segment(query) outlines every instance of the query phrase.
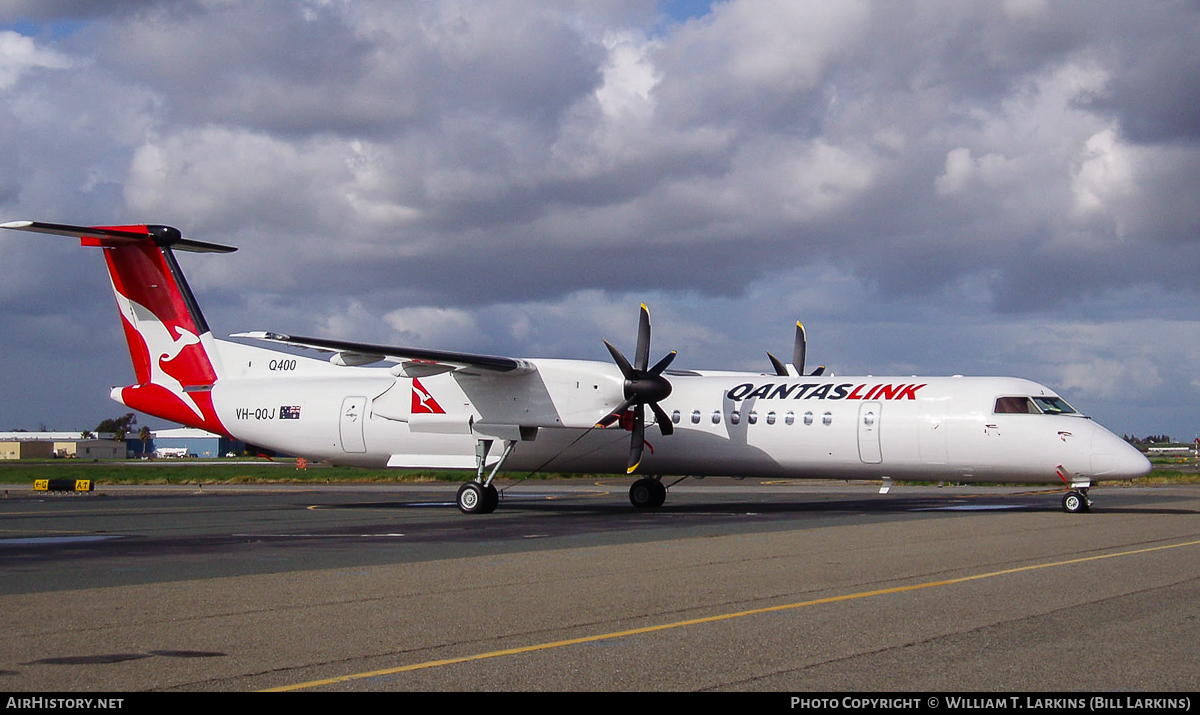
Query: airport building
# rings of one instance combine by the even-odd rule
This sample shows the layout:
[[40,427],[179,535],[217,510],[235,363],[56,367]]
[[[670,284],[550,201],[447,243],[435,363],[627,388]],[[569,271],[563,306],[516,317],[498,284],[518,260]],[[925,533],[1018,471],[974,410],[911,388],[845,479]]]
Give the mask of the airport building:
[[48,459],[56,457],[95,460],[115,460],[127,458],[125,443],[116,441],[112,433],[100,433],[94,437],[86,438],[82,437],[82,432],[0,432],[0,459]]
[[125,443],[114,439],[78,439],[54,443],[54,454],[59,457],[74,458],[86,460],[121,460],[127,458],[127,451]]
[[8,460],[27,459],[48,459],[53,457],[54,446],[52,442],[43,441],[2,439],[0,443],[0,459]]
[[194,428],[176,428],[151,431],[151,439],[144,444],[135,431],[128,433],[124,441],[117,441],[112,433],[101,433],[92,438],[83,438],[81,432],[0,432],[0,460],[68,458],[87,460],[119,460],[144,456],[162,458],[184,457],[215,458],[231,453],[240,454],[247,448],[243,442]]
[[125,440],[129,451],[133,456],[152,456],[158,458],[181,458],[185,457],[214,458],[231,454],[240,454],[246,449],[243,442],[195,428],[176,428],[151,431],[152,439],[145,445],[133,433]]

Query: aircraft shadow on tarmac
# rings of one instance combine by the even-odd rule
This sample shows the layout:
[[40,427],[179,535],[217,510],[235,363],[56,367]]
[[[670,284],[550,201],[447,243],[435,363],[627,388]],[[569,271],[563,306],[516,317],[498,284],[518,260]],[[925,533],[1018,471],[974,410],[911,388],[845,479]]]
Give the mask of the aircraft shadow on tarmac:
[[[801,497],[794,500],[781,499],[778,495],[758,497],[741,493],[738,500],[712,494],[668,496],[668,502],[658,509],[637,509],[625,502],[616,490],[569,494],[523,494],[518,488],[510,493],[502,493],[497,515],[527,513],[589,515],[598,517],[629,516],[717,515],[860,514],[886,514],[950,512],[1061,512],[1058,493],[1050,492],[997,495],[980,494],[914,495],[872,495],[868,497]],[[457,510],[452,500],[416,500],[365,502],[323,505],[324,509],[412,509]],[[1199,514],[1198,510],[1131,502],[1123,495],[1119,503],[1105,503],[1104,495],[1099,495],[1092,515],[1107,511],[1129,514]],[[464,515],[462,519],[486,521],[489,517]],[[1148,496],[1137,500],[1141,502],[1156,501]]]

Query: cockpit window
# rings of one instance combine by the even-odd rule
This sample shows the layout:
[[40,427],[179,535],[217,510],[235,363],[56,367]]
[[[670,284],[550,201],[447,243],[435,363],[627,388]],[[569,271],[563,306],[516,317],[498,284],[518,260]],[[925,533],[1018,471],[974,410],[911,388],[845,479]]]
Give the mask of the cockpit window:
[[1044,396],[1042,397],[1033,397],[1034,401],[1043,413],[1048,414],[1077,414],[1076,410],[1059,397],[1053,396]]
[[1037,414],[1039,411],[1028,397],[1022,397],[1010,396],[1008,397],[1000,397],[996,400],[994,412],[998,414]]
[[996,398],[994,412],[998,414],[1050,414],[1054,415],[1073,414],[1078,414],[1070,405],[1060,398],[1055,396],[1036,396],[1032,397],[1018,396],[1005,396]]

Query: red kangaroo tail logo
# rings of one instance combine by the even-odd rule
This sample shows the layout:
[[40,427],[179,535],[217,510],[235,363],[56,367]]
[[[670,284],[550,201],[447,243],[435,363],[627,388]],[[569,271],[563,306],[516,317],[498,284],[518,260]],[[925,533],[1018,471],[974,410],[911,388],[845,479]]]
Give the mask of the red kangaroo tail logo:
[[[203,343],[211,336],[169,246],[160,246],[150,239],[114,245],[104,240],[83,238],[84,245],[104,246],[107,264],[137,380],[137,385],[114,389],[113,397],[129,407],[173,421],[219,433],[226,432],[213,407],[210,390],[219,376]],[[125,231],[147,230],[140,227],[113,227]]]
[[413,378],[412,385],[412,393],[411,414],[445,414],[444,410],[427,390],[419,381],[417,378]]

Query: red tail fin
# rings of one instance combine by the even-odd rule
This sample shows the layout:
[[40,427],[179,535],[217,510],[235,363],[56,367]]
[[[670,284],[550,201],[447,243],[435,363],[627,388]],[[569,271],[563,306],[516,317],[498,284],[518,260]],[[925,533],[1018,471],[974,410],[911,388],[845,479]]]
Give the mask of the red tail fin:
[[136,385],[113,389],[112,398],[134,409],[175,422],[223,434],[227,433],[213,407],[210,390],[220,375],[211,333],[172,252],[172,246],[190,251],[227,252],[235,249],[183,239],[177,229],[164,226],[81,227],[28,222],[3,225],[8,228],[81,237],[82,245],[103,248],[136,378]]
[[[135,243],[106,247],[105,256],[138,384],[114,391],[114,396],[129,407],[173,421],[219,433],[226,432],[213,409],[210,390],[219,376],[204,343],[211,341],[211,334],[180,271],[169,246],[157,246],[153,240],[143,240]],[[145,227],[120,227],[125,230]],[[85,246],[93,242],[85,238]]]

